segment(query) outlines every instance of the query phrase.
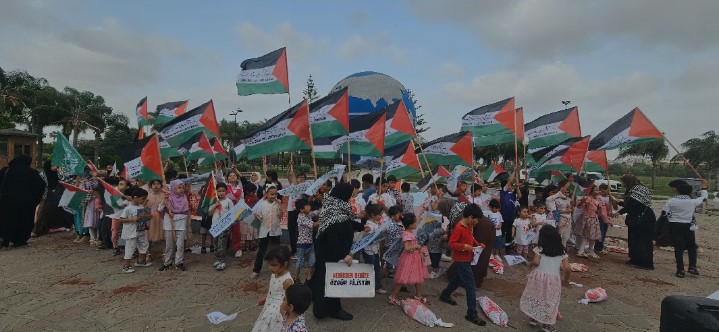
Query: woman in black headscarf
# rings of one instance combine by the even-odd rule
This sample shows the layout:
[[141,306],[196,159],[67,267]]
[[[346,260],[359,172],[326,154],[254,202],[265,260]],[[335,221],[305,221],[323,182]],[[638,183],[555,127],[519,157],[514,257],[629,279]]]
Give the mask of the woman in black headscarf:
[[641,184],[639,180],[635,176],[627,174],[620,179],[624,184],[627,190],[624,201],[620,204],[624,207],[618,212],[622,214],[626,213],[625,222],[628,228],[628,247],[629,263],[639,268],[653,270],[653,241],[656,218],[651,206],[651,190]]
[[52,166],[50,160],[43,164],[44,177],[47,184],[47,189],[45,198],[40,205],[38,214],[34,229],[34,236],[39,236],[47,234],[50,229],[54,229],[64,227],[68,228],[72,226],[73,216],[58,206],[63,190],[58,188],[59,182],[59,175],[56,167]]
[[326,269],[325,262],[335,263],[342,260],[350,267],[352,263],[352,256],[350,252],[355,231],[361,231],[364,226],[354,221],[355,215],[349,202],[353,192],[353,187],[346,183],[340,183],[332,189],[330,194],[323,203],[319,219],[320,224],[318,228],[317,237],[314,241],[316,261],[315,267],[311,281],[311,286],[314,300],[313,313],[316,318],[321,319],[327,316],[342,320],[352,320],[354,316],[343,310],[339,298],[329,298],[325,296],[325,279]]
[[11,242],[15,248],[26,245],[33,229],[35,210],[42,198],[45,188],[45,183],[37,171],[31,168],[31,158],[25,155],[21,155],[12,160],[7,167],[0,170],[0,238],[2,238],[1,247],[8,247]]

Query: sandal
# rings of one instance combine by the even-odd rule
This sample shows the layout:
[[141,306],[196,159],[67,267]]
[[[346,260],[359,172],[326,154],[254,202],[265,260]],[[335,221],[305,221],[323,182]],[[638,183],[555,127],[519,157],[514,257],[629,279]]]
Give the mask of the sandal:
[[388,291],[383,289],[380,289],[376,290],[376,293],[383,294],[387,294],[388,292]]
[[402,304],[400,300],[398,298],[391,296],[388,297],[388,302],[393,305],[400,305]]
[[418,296],[414,296],[414,299],[418,300],[424,304],[427,304],[428,303],[427,298],[417,295]]

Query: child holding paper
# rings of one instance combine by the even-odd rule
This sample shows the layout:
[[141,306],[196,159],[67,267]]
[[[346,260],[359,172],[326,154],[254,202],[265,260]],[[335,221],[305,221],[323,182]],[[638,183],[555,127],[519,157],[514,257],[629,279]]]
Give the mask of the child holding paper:
[[413,231],[417,225],[417,219],[413,213],[407,213],[402,218],[402,222],[404,229],[402,236],[403,249],[394,276],[394,285],[392,293],[389,297],[389,303],[396,305],[402,305],[398,297],[400,290],[403,285],[415,285],[415,298],[426,304],[428,300],[422,296],[421,285],[429,275],[423,261],[421,250],[421,245],[419,245]]
[[[501,204],[499,200],[495,199],[491,199],[489,205],[490,211],[486,211],[485,213],[488,219],[494,224],[495,228],[495,237],[494,254],[496,260],[502,261],[500,256],[504,247],[504,239],[502,233],[503,218],[500,212],[501,208]],[[506,255],[506,249],[505,252]]]
[[[374,242],[366,246],[362,251],[362,256],[365,264],[371,264],[374,266],[375,274],[375,291],[380,294],[387,294],[387,291],[382,288],[381,281],[380,259],[379,255],[380,249],[380,241],[376,240]],[[385,222],[382,206],[377,204],[368,204],[365,209],[367,217],[366,223],[364,227],[363,237],[370,233],[375,231],[379,228],[381,224]]]
[[313,269],[315,264],[315,256],[313,242],[313,230],[318,227],[319,223],[312,220],[311,206],[307,199],[301,198],[295,201],[295,208],[298,213],[297,220],[298,232],[296,252],[296,268],[297,270],[295,278],[298,282],[301,280],[301,269],[305,259],[307,260],[307,274],[306,283],[310,283],[311,277],[313,273]]
[[529,218],[529,211],[527,207],[521,207],[519,213],[519,218],[515,219],[513,226],[512,235],[514,240],[515,246],[515,253],[520,254],[523,258],[527,259],[528,250],[534,236],[529,234],[534,234],[530,231],[531,229],[531,221]]
[[136,271],[129,265],[136,248],[139,252],[139,259],[135,265],[145,267],[153,265],[146,261],[146,257],[149,245],[146,233],[147,223],[143,223],[142,227],[139,227],[142,219],[146,220],[150,218],[150,213],[147,212],[144,206],[147,200],[148,192],[140,188],[132,188],[129,193],[131,200],[131,204],[126,207],[122,212],[118,220],[122,225],[121,238],[125,240],[125,250],[123,270],[124,273],[131,273]]
[[[216,224],[220,219],[223,216],[229,212],[233,205],[231,200],[227,196],[227,186],[223,183],[217,183],[216,188],[218,202],[210,206],[208,214],[212,217],[212,225]],[[225,257],[227,249],[227,241],[229,234],[229,228],[220,233],[214,240],[216,249],[215,254],[216,261],[213,265],[217,271],[221,271],[226,268],[225,261]]]

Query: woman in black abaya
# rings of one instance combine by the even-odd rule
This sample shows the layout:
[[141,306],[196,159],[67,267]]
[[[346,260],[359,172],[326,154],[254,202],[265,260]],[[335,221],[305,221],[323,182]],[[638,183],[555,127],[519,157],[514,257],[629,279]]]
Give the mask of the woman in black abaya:
[[624,202],[620,204],[624,207],[618,212],[621,214],[627,213],[625,221],[628,228],[628,241],[629,259],[628,263],[642,269],[654,269],[653,260],[653,241],[656,218],[651,206],[651,190],[641,184],[639,180],[633,175],[624,175],[621,179],[628,191],[628,194],[625,198]]
[[40,205],[38,214],[34,229],[34,236],[39,236],[47,234],[50,230],[64,227],[68,228],[72,227],[73,221],[73,216],[58,206],[63,191],[59,185],[59,175],[57,170],[49,160],[44,163],[43,168],[44,173],[47,184],[47,193],[44,199]]
[[45,189],[45,183],[37,171],[31,168],[31,157],[22,155],[12,160],[7,167],[0,170],[0,238],[2,238],[1,247],[8,247],[11,242],[15,248],[26,245],[33,229],[35,212],[37,206],[41,200]]

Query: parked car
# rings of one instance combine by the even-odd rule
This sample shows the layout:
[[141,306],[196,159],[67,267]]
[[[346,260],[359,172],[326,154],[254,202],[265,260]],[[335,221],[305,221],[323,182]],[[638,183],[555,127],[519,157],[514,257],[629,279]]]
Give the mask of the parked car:
[[619,192],[622,188],[622,183],[619,181],[611,180],[607,180],[601,173],[597,172],[587,172],[586,174],[587,180],[594,180],[594,184],[598,186],[602,184],[607,184],[612,192]]

